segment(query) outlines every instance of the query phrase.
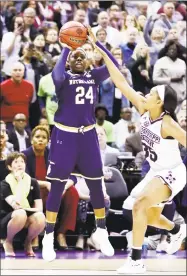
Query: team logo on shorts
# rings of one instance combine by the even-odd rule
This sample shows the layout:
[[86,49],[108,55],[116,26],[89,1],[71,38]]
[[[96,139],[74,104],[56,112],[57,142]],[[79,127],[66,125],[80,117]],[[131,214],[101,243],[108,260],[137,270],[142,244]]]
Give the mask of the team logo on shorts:
[[169,170],[168,175],[166,178],[169,183],[170,184],[172,184],[175,180],[176,182],[176,178],[174,177],[173,176],[171,170],[170,172]]

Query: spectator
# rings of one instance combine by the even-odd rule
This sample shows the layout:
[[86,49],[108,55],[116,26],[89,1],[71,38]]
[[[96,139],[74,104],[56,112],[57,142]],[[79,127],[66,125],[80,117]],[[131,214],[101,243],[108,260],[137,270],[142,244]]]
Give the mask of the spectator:
[[45,40],[46,39],[45,51],[49,52],[52,57],[59,56],[61,53],[61,47],[58,41],[58,29],[56,28],[49,28],[46,32]]
[[136,28],[132,27],[127,30],[127,43],[119,45],[122,50],[123,60],[123,64],[127,64],[129,61],[132,55],[137,43],[136,44],[138,32]]
[[81,9],[79,9],[75,12],[74,17],[74,19],[73,20],[80,23],[85,24],[86,24],[86,14],[85,10]]
[[30,7],[24,10],[23,15],[25,26],[24,31],[24,35],[27,39],[28,41],[32,41],[36,35],[37,34],[37,30],[34,26],[35,19],[36,15],[36,13],[35,9],[34,9]]
[[33,41],[33,43],[37,51],[40,55],[41,57],[40,59],[46,64],[48,68],[47,73],[52,70],[53,65],[52,58],[51,54],[50,53],[45,51],[45,39],[44,35],[40,33],[36,35]]
[[178,21],[176,25],[177,31],[178,29],[179,37],[179,42],[182,46],[186,48],[186,21]]
[[134,133],[128,137],[126,138],[125,145],[125,152],[131,152],[132,154],[132,155],[136,157],[138,153],[143,151],[141,139],[140,134],[139,132],[136,132]]
[[7,136],[4,132],[0,131],[0,160],[5,160],[9,153],[11,153],[10,149],[7,147]]
[[165,34],[168,34],[169,30],[170,29],[174,26],[177,21],[174,17],[175,9],[175,7],[173,3],[171,2],[166,2],[164,5],[163,9],[163,13],[158,15],[158,16],[154,24],[154,27],[162,27],[164,30]]
[[133,88],[137,91],[141,91],[145,96],[153,86],[151,73],[150,62],[149,48],[148,48],[147,44],[143,43],[139,43],[141,44],[137,44],[136,48],[135,48],[132,56],[129,61],[127,65],[132,75]]
[[32,240],[40,233],[44,230],[45,224],[45,217],[42,211],[42,202],[40,197],[39,188],[37,181],[25,173],[26,162],[24,154],[15,152],[8,156],[6,162],[7,166],[11,173],[7,175],[5,179],[1,184],[2,203],[1,210],[1,233],[6,234],[6,239],[3,245],[5,252],[5,256],[15,257],[13,246],[13,240],[14,236],[24,228],[28,228],[28,233],[25,242],[24,248],[28,257],[34,257],[35,255],[32,249]]
[[27,125],[27,119],[25,115],[23,114],[16,114],[13,120],[13,123],[14,129],[9,132],[9,142],[13,144],[14,148],[14,151],[16,151],[20,152],[25,150],[31,145],[30,138],[30,132],[25,129]]
[[[108,153],[120,153],[119,150],[108,145],[107,144],[107,138],[105,130],[103,127],[97,126],[96,128],[99,144],[101,155],[103,165],[104,163],[105,165],[105,160],[107,152]],[[115,165],[117,164],[112,164]]]
[[153,67],[158,58],[158,55],[160,51],[165,45],[165,35],[164,31],[162,27],[154,27],[151,32],[151,35],[149,35],[150,24],[152,23],[152,17],[150,17],[145,25],[144,36],[145,41],[149,47],[150,51],[150,63],[152,67]]
[[24,1],[22,4],[21,8],[21,12],[24,13],[25,9],[29,8],[33,8],[34,9],[36,13],[34,22],[34,26],[37,30],[40,27],[44,18],[43,17],[40,13],[39,4],[38,6],[38,1],[32,0],[28,1]]
[[57,102],[57,98],[55,93],[55,89],[51,74],[52,73],[49,73],[41,78],[39,85],[38,94],[39,100],[40,102],[41,112],[43,116],[43,117],[47,118],[48,121],[50,126],[50,130],[52,131],[54,124],[54,115],[56,111],[58,106]]
[[98,104],[95,109],[96,125],[101,126],[105,129],[106,134],[107,138],[107,144],[111,145],[114,141],[114,127],[112,123],[106,120],[106,118],[108,115],[108,111],[106,107],[102,104]]
[[110,26],[109,25],[109,17],[107,12],[103,11],[98,14],[98,26],[92,28],[94,34],[96,34],[97,30],[102,28],[106,30],[107,34],[107,41],[112,47],[116,47],[120,45],[121,41],[120,32],[116,29]]
[[[175,7],[174,18],[175,16],[176,20],[186,20],[187,18],[187,14],[186,7],[184,7],[182,3],[180,3],[177,1],[172,1]],[[164,7],[160,7],[160,8],[157,13],[160,14],[164,12]]]
[[107,40],[107,33],[105,29],[101,28],[102,29],[98,29],[96,33],[96,37],[100,43],[104,46],[110,51],[112,47],[107,41],[106,38]]
[[173,42],[176,42],[174,43],[178,44],[179,49],[178,58],[179,58],[185,61],[186,63],[186,43],[185,46],[181,45],[180,43],[179,34],[179,30],[177,28],[173,28],[171,29],[170,29],[168,34],[166,38],[166,43],[165,47],[163,47],[160,51],[158,57],[158,58],[162,58],[165,54],[165,48],[167,45]]
[[137,31],[136,37],[136,41],[138,42],[142,41],[143,37],[143,33],[140,30],[140,28],[138,24],[135,16],[129,14],[129,16],[128,14],[124,23],[124,30],[121,32],[122,38],[123,36],[122,43],[127,43],[128,39],[128,29],[130,29],[135,28]]
[[124,151],[124,147],[126,138],[130,135],[129,131],[128,126],[131,121],[132,117],[132,112],[131,108],[123,108],[121,111],[121,118],[114,126],[115,141],[117,148],[123,151]]
[[11,31],[4,34],[2,39],[1,50],[1,56],[3,55],[5,60],[2,69],[6,76],[10,77],[11,76],[12,66],[15,62],[19,60],[19,53],[22,46],[27,40],[27,39],[24,34],[24,22],[22,17],[18,15],[13,18]]
[[124,22],[123,16],[119,6],[116,4],[112,4],[110,8],[109,9],[108,13],[109,13],[110,26],[120,31],[122,30]]
[[52,5],[48,5],[47,0],[43,0],[38,2],[40,13],[43,16],[44,20],[51,21],[53,21],[54,17],[54,9]]
[[[47,168],[48,164],[48,157],[49,151],[47,147],[49,140],[49,133],[46,127],[40,125],[33,129],[31,135],[31,140],[32,146],[27,149],[24,153],[27,157],[26,166],[26,170],[29,175],[37,179],[40,186],[40,191],[43,205],[44,213],[46,210],[46,202],[48,194],[50,190],[51,184],[50,182],[46,181]],[[76,215],[78,200],[78,193],[74,187],[70,187],[67,191],[65,191],[62,197],[61,205],[58,216],[59,218],[59,224],[57,228],[57,238],[58,244],[60,248],[67,248],[66,240],[65,238],[65,234],[68,230],[75,231]]]
[[25,67],[25,79],[29,81],[33,84],[34,90],[32,101],[30,108],[30,115],[29,122],[31,129],[38,125],[38,122],[41,115],[39,103],[37,95],[37,93],[39,85],[40,78],[45,75],[49,72],[48,68],[46,64],[43,60],[43,58],[41,54],[38,50],[36,50],[33,44],[31,43],[25,45],[22,52],[23,56],[21,57],[21,61],[22,61]]
[[137,23],[139,27],[139,30],[143,33],[145,25],[147,20],[146,16],[142,15],[139,15],[138,20],[137,18]]
[[93,26],[97,24],[97,16],[99,13],[100,12],[99,1],[78,1],[78,4],[77,2],[78,9],[84,10],[86,12],[86,16],[85,21],[86,25],[88,25]]
[[1,134],[6,136],[6,142],[7,140],[6,145],[6,147],[8,151],[9,152],[7,153],[12,152],[14,151],[14,147],[12,143],[8,142],[9,137],[8,136],[6,127],[6,123],[4,121],[0,120],[0,130]]
[[170,84],[173,89],[177,92],[178,100],[178,104],[179,106],[186,97],[186,66],[184,61],[177,57],[181,54],[181,52],[179,46],[175,42],[171,41],[165,46],[164,51],[162,51],[162,53],[163,57],[159,59],[156,63],[154,67],[153,76],[153,80],[155,84]]
[[45,118],[40,118],[39,123],[39,125],[46,127],[50,134],[50,126],[47,119]]
[[84,45],[82,45],[83,50],[86,52],[87,56],[87,70],[90,70],[94,68],[95,66],[94,53],[94,49],[92,45],[88,40]]
[[0,99],[1,117],[6,123],[8,129],[13,127],[12,126],[12,122],[15,115],[19,113],[23,113],[26,117],[27,118],[29,118],[29,108],[33,95],[33,85],[27,81],[23,79],[24,71],[24,66],[21,62],[17,62],[13,64],[12,73],[12,78],[1,83],[1,97]]
[[[100,102],[105,105],[107,109],[109,114],[109,118],[108,118],[111,122],[115,123],[119,120],[120,116],[120,112],[121,108],[130,106],[130,104],[126,97],[122,95],[122,93],[115,86],[111,78],[106,79],[108,80],[103,81],[99,87]],[[124,64],[122,66],[122,52],[121,48],[117,47],[119,48],[114,48],[110,51],[119,64],[119,68],[121,72],[125,77],[130,86],[132,86],[132,78],[131,74],[129,70]]]

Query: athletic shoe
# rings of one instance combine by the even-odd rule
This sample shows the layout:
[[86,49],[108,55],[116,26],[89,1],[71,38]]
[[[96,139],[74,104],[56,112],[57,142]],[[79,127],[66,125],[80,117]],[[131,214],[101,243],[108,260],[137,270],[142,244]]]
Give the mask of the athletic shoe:
[[42,249],[42,256],[45,261],[49,261],[49,262],[54,260],[55,258],[56,260],[56,252],[54,250],[54,232],[47,234],[45,233],[44,237],[42,241],[43,248]]
[[99,245],[101,251],[105,256],[109,256],[110,257],[114,255],[114,250],[108,238],[108,233],[106,229],[98,228],[97,228],[95,232],[92,235],[92,240],[94,244]]
[[180,227],[180,229],[178,233],[173,235],[171,233],[170,236],[170,242],[166,252],[169,254],[173,254],[177,252],[180,248],[183,241],[186,237],[187,233],[186,235],[186,224],[181,224]]
[[118,269],[117,268],[117,273],[120,274],[144,274],[146,272],[146,268],[143,263],[142,260],[137,260],[135,261],[130,258],[132,257],[128,257],[127,261],[123,266]]
[[156,252],[159,252],[157,253],[162,252],[167,252],[167,247],[168,249],[169,243],[165,240],[163,241],[162,241],[157,245]]

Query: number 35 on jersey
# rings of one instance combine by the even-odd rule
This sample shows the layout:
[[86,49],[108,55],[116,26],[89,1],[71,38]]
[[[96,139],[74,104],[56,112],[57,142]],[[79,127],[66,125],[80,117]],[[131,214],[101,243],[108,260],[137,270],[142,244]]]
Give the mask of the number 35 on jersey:
[[93,89],[91,85],[87,91],[83,86],[79,86],[81,87],[77,87],[76,89],[75,104],[85,104],[85,101],[88,100],[90,101],[90,104],[93,104],[94,100],[93,93]]

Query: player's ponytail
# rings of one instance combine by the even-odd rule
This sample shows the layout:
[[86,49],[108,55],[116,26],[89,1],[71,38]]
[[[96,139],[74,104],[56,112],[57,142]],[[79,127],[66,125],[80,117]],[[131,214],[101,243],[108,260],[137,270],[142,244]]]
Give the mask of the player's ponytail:
[[177,94],[175,90],[169,85],[165,85],[164,102],[163,100],[164,104],[163,107],[165,112],[169,114],[173,119],[174,120],[177,122],[177,119],[175,111],[177,106]]

